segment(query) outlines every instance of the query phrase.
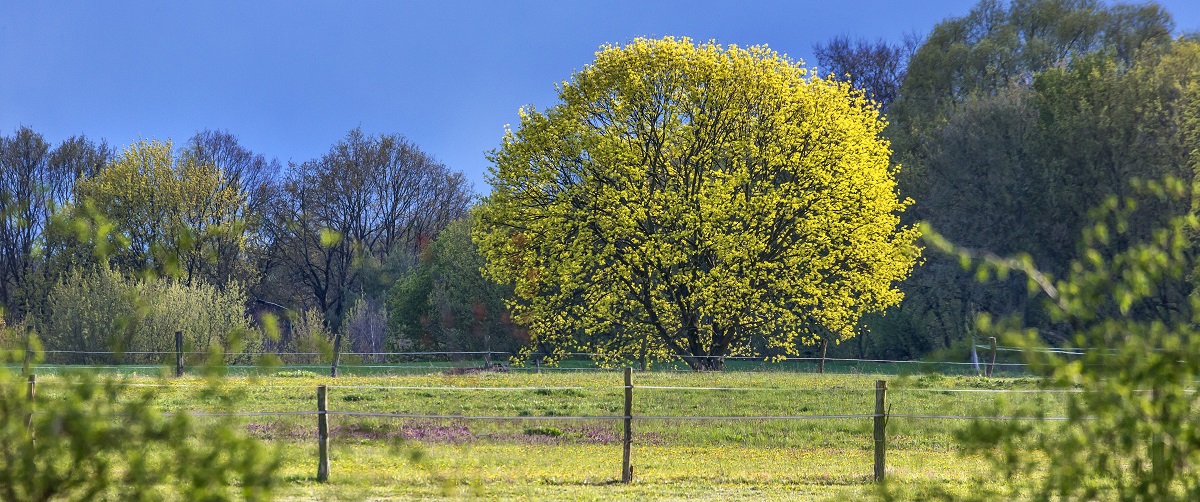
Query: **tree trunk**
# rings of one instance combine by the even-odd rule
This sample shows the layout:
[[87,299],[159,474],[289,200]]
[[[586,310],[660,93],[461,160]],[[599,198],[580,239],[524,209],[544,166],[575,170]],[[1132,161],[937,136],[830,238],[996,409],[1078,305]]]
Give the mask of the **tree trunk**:
[[686,355],[681,358],[696,372],[713,371],[720,371],[724,369],[725,355],[716,356],[712,356],[700,354],[701,355]]
[[339,331],[334,337],[333,346],[333,359],[331,365],[331,377],[335,378],[339,376],[339,369],[338,367],[340,362],[342,339],[342,335]]
[[723,371],[725,359],[723,355],[721,356],[712,356],[702,359],[705,363],[702,371]]

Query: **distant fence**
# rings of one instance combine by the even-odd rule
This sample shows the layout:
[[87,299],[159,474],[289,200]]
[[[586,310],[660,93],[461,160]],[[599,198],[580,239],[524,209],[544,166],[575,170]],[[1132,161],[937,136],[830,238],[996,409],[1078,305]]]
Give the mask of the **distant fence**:
[[[827,359],[824,374],[864,374],[897,376],[927,373],[936,373],[948,375],[974,375],[986,373],[986,364],[978,371],[968,363],[924,361],[848,359]],[[399,375],[483,371],[486,367],[481,359],[463,359],[447,361],[382,363],[349,363],[344,361],[338,366],[340,375]],[[172,374],[178,369],[173,363],[164,362],[136,364],[32,364],[37,373],[55,374],[73,371],[88,370],[107,373]],[[805,359],[790,359],[782,362],[752,361],[728,361],[723,370],[729,372],[764,372],[819,373],[817,362]],[[217,365],[223,373],[234,375],[249,374],[270,374],[283,371],[300,371],[329,375],[331,364],[299,364],[291,363],[269,364],[236,362]],[[492,365],[492,370],[519,373],[562,372],[619,372],[620,368],[604,367],[587,360],[566,360],[555,366],[539,365],[504,366]],[[994,376],[1016,377],[1029,375],[1025,364],[997,362],[994,367]],[[646,371],[687,373],[694,371],[681,364],[656,364]],[[206,361],[198,360],[184,366],[186,372],[203,372],[208,367]]]
[[[342,353],[335,356],[318,352],[242,352],[221,355],[221,363],[225,371],[237,374],[286,370],[310,371],[316,373],[371,375],[376,374],[405,374],[486,369],[520,372],[565,371],[618,371],[618,368],[603,366],[591,359],[599,354],[571,353],[554,365],[541,364],[540,357],[508,364],[516,354],[499,351],[414,351],[402,352]],[[898,375],[922,373],[998,376],[1019,376],[1027,374],[1026,363],[997,360],[997,353],[1017,353],[1020,349],[993,344],[976,346],[986,350],[984,359],[976,362],[812,357],[789,357],[778,361],[770,357],[726,356],[687,356],[692,357],[720,357],[726,371],[764,371]],[[157,371],[164,368],[173,369],[176,375],[182,375],[188,367],[204,367],[211,353],[202,351],[184,351],[181,336],[177,332],[176,351],[135,351],[121,352],[50,350],[43,351],[47,363],[36,365],[38,373],[55,373],[71,369],[92,369],[119,372]],[[683,361],[683,356],[676,356],[673,360],[648,363],[646,370],[692,372]],[[94,356],[107,360],[108,364],[61,364],[67,356]],[[1047,349],[1059,354],[1081,355],[1083,349]],[[274,364],[264,364],[263,360],[272,360]]]
[[[1062,421],[1068,418],[1059,416],[998,416],[890,413],[887,380],[875,380],[874,400],[862,402],[863,413],[837,414],[739,415],[635,415],[635,391],[639,389],[676,392],[697,391],[794,391],[786,388],[760,387],[634,386],[633,369],[627,367],[622,369],[625,385],[611,387],[591,386],[485,387],[429,386],[331,385],[316,385],[314,408],[306,410],[275,411],[187,412],[192,417],[281,417],[316,416],[318,450],[317,461],[317,481],[327,482],[332,467],[330,461],[330,419],[338,417],[364,417],[431,420],[488,421],[612,421],[621,423],[622,464],[620,478],[624,484],[633,481],[633,458],[634,423],[641,421],[737,421],[872,420],[873,478],[877,482],[885,479],[887,471],[887,425],[892,418],[927,420],[1019,420]],[[617,415],[559,415],[543,416],[521,415],[472,415],[433,413],[392,413],[369,411],[340,411],[329,408],[329,389],[393,389],[435,391],[543,391],[597,389],[623,389],[622,413]],[[904,392],[963,393],[1073,393],[1082,391],[1072,389],[965,389],[943,388],[903,388]],[[121,384],[133,387],[168,387],[172,384],[125,382]],[[28,395],[31,400],[39,383],[34,374],[29,374]],[[302,388],[298,386],[274,385],[270,387]]]

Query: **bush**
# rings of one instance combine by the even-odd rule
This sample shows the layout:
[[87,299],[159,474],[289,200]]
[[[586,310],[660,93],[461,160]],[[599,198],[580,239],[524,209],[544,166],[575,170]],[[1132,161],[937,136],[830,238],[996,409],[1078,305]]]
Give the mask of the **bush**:
[[245,294],[239,284],[231,283],[223,287],[204,284],[189,285],[166,279],[135,280],[126,278],[116,271],[105,267],[92,271],[74,270],[53,287],[47,302],[47,313],[37,327],[45,339],[47,350],[71,352],[55,356],[56,362],[75,363],[96,363],[165,362],[170,357],[121,353],[131,352],[175,352],[174,332],[184,332],[185,350],[203,352],[217,349],[230,355],[261,348],[261,337],[253,334],[244,310]]
[[[101,381],[86,373],[70,373],[48,390],[39,389],[33,399],[28,397],[24,378],[0,364],[0,499],[12,501],[58,500],[227,500],[231,499],[266,500],[277,482],[278,458],[257,441],[242,436],[232,419],[201,425],[183,413],[167,416],[154,409],[154,389],[131,394],[116,376]],[[23,350],[0,353],[0,363],[20,361]]]
[[289,357],[288,362],[306,364],[316,364],[325,361],[331,360],[333,351],[332,337],[325,325],[324,317],[319,309],[311,308],[303,311],[293,319],[290,343],[285,346],[285,351],[300,353]]
[[203,352],[216,350],[229,355],[227,362],[249,362],[248,358],[237,354],[261,350],[261,338],[252,330],[245,312],[246,296],[239,282],[230,283],[221,288],[203,283],[187,285],[177,281],[158,280],[154,281],[139,281],[133,284],[137,297],[147,302],[145,314],[138,326],[140,346],[151,351],[174,351],[174,332],[183,330],[185,350]]
[[563,432],[558,428],[550,426],[538,426],[536,427],[528,427],[524,429],[524,434],[530,436],[536,436],[559,437],[563,435]]
[[[361,298],[354,303],[347,316],[342,328],[344,340],[344,346],[350,347],[352,353],[361,354],[379,353],[387,351],[386,342],[388,315],[382,301]],[[373,356],[364,356],[364,360],[371,360],[377,362],[383,362],[384,358],[378,355]]]

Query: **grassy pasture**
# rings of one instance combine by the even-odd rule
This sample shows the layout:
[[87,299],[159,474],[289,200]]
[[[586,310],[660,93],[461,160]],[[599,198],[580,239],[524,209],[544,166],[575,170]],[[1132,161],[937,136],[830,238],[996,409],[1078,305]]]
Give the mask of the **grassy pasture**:
[[[872,414],[876,375],[821,375],[791,372],[725,372],[721,373],[647,372],[634,374],[634,415],[659,418],[633,420],[635,483],[620,485],[621,441],[619,420],[575,419],[566,417],[621,415],[624,390],[619,372],[569,372],[344,376],[334,379],[288,368],[269,375],[171,379],[127,374],[128,392],[155,392],[164,412],[255,414],[235,417],[247,433],[275,444],[285,461],[281,499],[343,500],[482,497],[486,499],[560,499],[583,500],[642,499],[734,500],[857,499],[872,492],[871,418],[792,419],[711,419],[721,417]],[[995,483],[981,459],[959,453],[953,435],[963,420],[893,417],[888,422],[888,463],[891,482],[918,495],[939,489],[963,491]],[[1036,404],[1052,415],[1062,413],[1059,395],[1035,393],[952,392],[1035,389],[1034,380],[925,375],[887,378],[892,415],[987,415],[1001,405]],[[316,411],[315,387],[329,384],[329,410],[334,412],[505,417],[501,419],[411,418],[331,415],[331,481],[327,484],[316,484],[316,417],[283,413]],[[42,379],[38,392],[54,392],[61,379],[50,375]]]

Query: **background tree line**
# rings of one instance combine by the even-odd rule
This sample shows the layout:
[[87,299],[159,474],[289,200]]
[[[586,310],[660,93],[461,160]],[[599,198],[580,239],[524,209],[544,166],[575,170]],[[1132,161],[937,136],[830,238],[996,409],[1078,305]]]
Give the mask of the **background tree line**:
[[[173,350],[173,331],[184,330],[189,347],[200,352],[213,345],[240,351],[320,352],[339,342],[344,350],[367,353],[416,347],[461,350],[480,347],[485,334],[469,327],[485,321],[498,349],[511,348],[512,332],[504,322],[498,290],[483,284],[473,264],[474,248],[465,230],[442,234],[453,223],[463,228],[473,196],[465,179],[399,135],[371,135],[353,129],[322,157],[285,167],[240,145],[236,137],[225,131],[201,131],[180,146],[168,141],[139,141],[120,150],[80,135],[53,146],[32,128],[24,127],[0,138],[0,305],[6,325],[31,327],[40,332],[48,350],[79,351],[58,357],[65,362],[131,362],[131,357],[89,353]],[[404,288],[443,269],[446,262],[474,286],[430,289],[419,296]],[[282,320],[278,340],[263,336],[259,323],[264,313]],[[410,326],[388,315],[392,310],[420,321]],[[435,249],[454,253],[453,264],[435,256]],[[457,325],[467,330],[454,336],[444,335]],[[397,306],[388,299],[403,296],[405,301]],[[230,333],[240,342],[230,346]]]
[[[1002,256],[1027,253],[1040,269],[1056,277],[1066,276],[1091,212],[1110,195],[1132,196],[1134,179],[1178,178],[1190,192],[1200,166],[1200,43],[1196,34],[1176,36],[1171,16],[1157,4],[1111,4],[1090,0],[1020,0],[1005,2],[984,0],[963,17],[946,19],[921,41],[893,44],[840,37],[815,47],[820,71],[847,79],[880,102],[890,122],[885,134],[892,142],[894,162],[901,164],[900,193],[916,201],[905,218],[931,222],[948,240],[966,248],[990,251]],[[930,255],[902,286],[907,298],[901,305],[866,322],[870,332],[837,352],[870,357],[917,358],[937,350],[961,361],[973,338],[976,314],[1016,315],[1056,345],[1068,344],[1069,328],[1045,317],[1040,302],[1032,300],[1024,278],[1008,277],[986,283],[947,255]],[[1181,200],[1150,201],[1129,224],[1134,230],[1118,237],[1131,242],[1150,237],[1146,233],[1177,215],[1195,211],[1194,194]],[[1162,308],[1176,307],[1187,290],[1158,298]]]

